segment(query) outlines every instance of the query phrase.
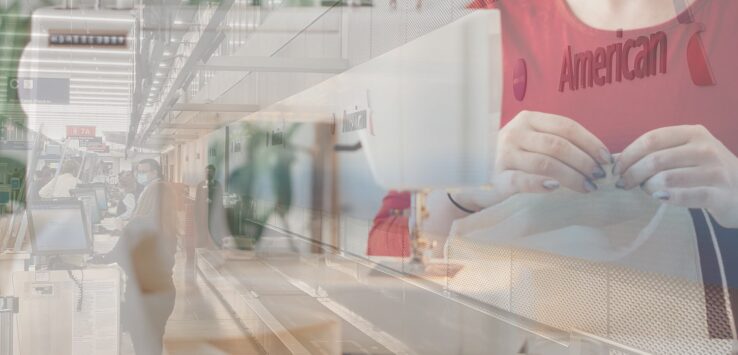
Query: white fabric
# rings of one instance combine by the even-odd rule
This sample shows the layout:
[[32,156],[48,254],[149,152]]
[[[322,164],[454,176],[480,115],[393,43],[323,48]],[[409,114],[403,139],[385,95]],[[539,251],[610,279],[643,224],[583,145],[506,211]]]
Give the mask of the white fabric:
[[695,229],[688,209],[661,204],[639,189],[627,191],[614,188],[614,177],[598,182],[600,189],[594,193],[583,194],[564,189],[548,194],[525,194],[514,196],[503,202],[471,216],[455,221],[450,234],[455,238],[463,238],[468,241],[518,248],[530,249],[597,262],[609,262],[643,271],[653,272],[701,282],[701,274]]
[[136,199],[134,195],[130,193],[127,193],[124,197],[122,201],[123,205],[126,207],[126,211],[122,214],[118,217],[123,220],[127,220],[131,217],[136,206]]
[[49,181],[46,185],[39,190],[39,196],[43,198],[60,198],[71,197],[70,190],[75,189],[79,181],[76,177],[69,173],[65,173],[58,176]]

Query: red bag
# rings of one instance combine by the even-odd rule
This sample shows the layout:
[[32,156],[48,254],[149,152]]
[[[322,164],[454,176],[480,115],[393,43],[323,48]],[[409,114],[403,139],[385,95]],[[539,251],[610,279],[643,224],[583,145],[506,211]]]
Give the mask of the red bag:
[[408,212],[411,206],[411,194],[407,192],[390,191],[383,199],[382,206],[380,210],[375,217],[368,238],[367,255],[372,256],[383,256],[410,257],[409,226],[409,216]]

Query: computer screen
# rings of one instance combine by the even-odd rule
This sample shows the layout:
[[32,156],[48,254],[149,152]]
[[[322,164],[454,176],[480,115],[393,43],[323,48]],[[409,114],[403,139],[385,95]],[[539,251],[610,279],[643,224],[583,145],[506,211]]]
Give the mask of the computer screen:
[[0,204],[6,204],[10,202],[10,200],[11,194],[9,190],[4,189],[0,188]]
[[98,197],[98,192],[93,188],[78,188],[70,191],[71,196],[77,198],[82,201],[90,209],[85,209],[90,215],[92,223],[96,224],[100,223],[101,219],[101,215],[99,206],[100,204]]
[[100,216],[98,208],[97,210],[96,200],[93,196],[87,195],[83,195],[78,197],[83,203],[84,211],[86,215],[89,222],[90,228],[92,225],[100,223]]
[[79,184],[77,188],[86,189],[93,189],[95,192],[97,200],[97,205],[99,210],[104,211],[108,209],[107,202],[108,204],[107,197],[107,193],[106,184],[96,183],[94,184]]
[[97,206],[100,211],[104,211],[107,210],[108,205],[107,204],[107,192],[105,186],[95,186],[94,188],[96,193],[97,201]]
[[91,252],[91,243],[90,232],[84,212],[82,202],[74,199],[59,201],[33,203],[28,210],[29,228],[31,237],[33,254],[40,255],[82,254]]

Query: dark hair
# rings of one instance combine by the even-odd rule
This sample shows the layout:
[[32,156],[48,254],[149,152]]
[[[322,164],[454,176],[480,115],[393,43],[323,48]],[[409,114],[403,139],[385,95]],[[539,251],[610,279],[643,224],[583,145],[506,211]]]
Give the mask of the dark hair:
[[160,164],[156,160],[152,159],[144,159],[140,161],[139,160],[138,165],[147,164],[150,168],[156,172],[157,176],[158,177],[162,177],[162,170]]
[[208,164],[210,165],[207,165],[206,169],[208,170],[212,170],[215,171],[216,169],[214,165],[212,164]]

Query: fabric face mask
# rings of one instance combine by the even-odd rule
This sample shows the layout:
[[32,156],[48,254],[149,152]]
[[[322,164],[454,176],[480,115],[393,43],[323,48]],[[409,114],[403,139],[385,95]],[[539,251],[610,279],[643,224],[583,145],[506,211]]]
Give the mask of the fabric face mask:
[[137,182],[141,185],[142,185],[146,186],[149,180],[147,175],[145,174],[137,174],[136,177]]

